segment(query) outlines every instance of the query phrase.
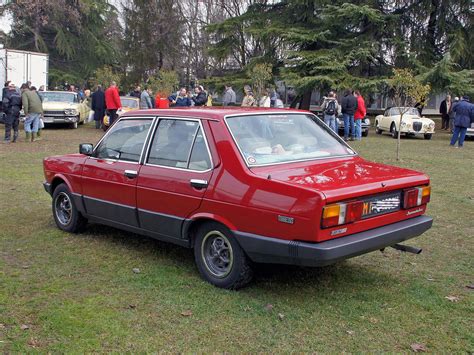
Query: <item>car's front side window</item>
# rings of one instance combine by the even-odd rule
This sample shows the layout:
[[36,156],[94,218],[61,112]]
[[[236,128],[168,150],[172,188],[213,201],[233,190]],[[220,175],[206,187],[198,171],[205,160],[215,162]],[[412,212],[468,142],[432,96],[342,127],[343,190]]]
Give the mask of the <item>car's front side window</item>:
[[202,130],[198,121],[192,120],[170,119],[160,119],[157,130],[153,139],[147,161],[148,164],[201,171],[207,170],[211,168],[211,163],[204,136]]
[[152,123],[152,119],[127,119],[125,120],[121,120],[111,127],[107,135],[98,146],[95,150],[93,157],[101,159],[109,159],[133,162],[139,162],[140,157],[147,135]]

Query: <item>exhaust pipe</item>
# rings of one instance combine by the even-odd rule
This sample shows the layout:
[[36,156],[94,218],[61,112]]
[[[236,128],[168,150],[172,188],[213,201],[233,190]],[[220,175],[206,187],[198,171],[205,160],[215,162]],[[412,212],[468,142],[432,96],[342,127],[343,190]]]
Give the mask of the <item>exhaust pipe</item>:
[[398,244],[394,244],[396,245],[392,245],[391,247],[397,250],[404,251],[402,252],[407,252],[415,254],[419,254],[423,251],[422,250],[421,248],[404,245]]

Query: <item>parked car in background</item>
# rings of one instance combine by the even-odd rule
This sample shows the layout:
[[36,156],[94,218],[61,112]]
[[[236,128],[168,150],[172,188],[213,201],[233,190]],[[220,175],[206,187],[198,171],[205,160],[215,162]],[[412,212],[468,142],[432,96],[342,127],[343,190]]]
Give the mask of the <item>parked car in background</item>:
[[87,104],[81,102],[78,93],[65,91],[39,91],[38,93],[42,98],[44,115],[43,120],[46,125],[52,124],[65,123],[69,124],[71,128],[77,128],[79,124],[83,124],[89,116],[90,108]]
[[[376,133],[381,134],[384,132],[389,132],[393,138],[398,138],[398,131],[408,136],[423,135],[425,139],[431,139],[433,134],[435,133],[435,124],[433,120],[425,117],[420,117],[418,110],[415,108],[408,108],[392,107],[387,109],[383,115],[376,116],[375,121]],[[404,112],[402,121],[400,125],[400,111]]]
[[[140,109],[139,108],[139,98],[134,97],[130,96],[120,96],[122,107],[121,109],[116,112],[119,116],[127,112]],[[105,115],[103,120],[103,124],[102,126],[105,131],[109,126],[109,116]]]
[[[366,117],[362,120],[361,125],[362,135],[363,137],[367,137],[369,133],[370,125],[370,119]],[[344,122],[342,114],[337,117],[338,130],[338,134],[342,136],[344,135]]]
[[203,278],[217,287],[237,289],[251,281],[253,263],[271,263],[322,266],[390,246],[417,253],[422,250],[397,244],[420,235],[432,226],[432,218],[424,215],[430,198],[429,178],[425,174],[402,168],[366,161],[313,114],[297,110],[279,109],[212,109],[191,108],[131,111],[121,116],[96,145],[81,143],[78,154],[44,158],[45,189],[52,197],[53,217],[59,229],[69,232],[78,232],[90,221],[145,235],[193,249],[198,270]]
[[470,127],[467,129],[466,134],[466,138],[474,138],[474,122],[471,122]]

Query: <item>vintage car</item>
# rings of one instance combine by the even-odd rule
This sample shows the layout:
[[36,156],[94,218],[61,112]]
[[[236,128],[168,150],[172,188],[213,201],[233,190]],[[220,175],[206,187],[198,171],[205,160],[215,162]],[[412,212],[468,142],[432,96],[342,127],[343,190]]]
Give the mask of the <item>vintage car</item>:
[[[369,133],[370,125],[370,119],[366,117],[362,120],[361,125],[362,135],[363,137],[367,137]],[[340,115],[337,118],[338,130],[338,134],[342,136],[344,135],[344,122],[343,117],[344,116]]]
[[[376,116],[375,121],[376,133],[381,134],[385,131],[390,133],[394,139],[398,137],[398,130],[399,132],[408,136],[423,135],[425,139],[430,140],[434,133],[435,125],[434,121],[425,117],[420,117],[418,110],[416,108],[400,107],[393,107],[386,109],[385,114]],[[400,125],[400,113],[404,112],[402,121]]]
[[[131,111],[140,109],[139,108],[139,99],[135,97],[129,96],[120,96],[122,107],[121,109],[116,112],[120,116],[125,113]],[[103,120],[103,124],[102,126],[104,130],[107,130],[109,126],[109,116],[105,115]]]
[[470,127],[467,128],[466,133],[466,138],[474,138],[474,122],[471,121]]
[[77,128],[79,124],[83,124],[89,116],[90,110],[89,106],[85,103],[81,102],[78,93],[65,91],[38,91],[39,94],[42,98],[44,115],[43,120],[46,125],[61,123],[68,123],[71,128]]
[[432,218],[424,215],[430,196],[430,177],[415,171],[366,161],[314,115],[306,111],[279,109],[201,108],[132,111],[119,117],[96,145],[85,143],[80,145],[78,153],[44,158],[45,189],[52,197],[53,219],[62,231],[79,232],[87,221],[111,226],[193,249],[198,270],[204,279],[218,287],[236,289],[250,282],[254,263],[271,263],[322,266],[390,246],[407,251],[419,253],[420,249],[398,244],[423,233],[432,226]]

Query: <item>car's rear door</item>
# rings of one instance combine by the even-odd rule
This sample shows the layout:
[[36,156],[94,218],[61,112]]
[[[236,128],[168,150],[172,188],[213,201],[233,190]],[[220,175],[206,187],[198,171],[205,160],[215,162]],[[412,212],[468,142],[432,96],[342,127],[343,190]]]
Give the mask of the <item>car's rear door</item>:
[[137,178],[140,171],[140,159],[146,141],[150,132],[153,121],[153,118],[127,118],[119,121],[113,125],[97,146],[92,156],[84,163],[82,179],[83,191],[83,198],[87,214],[110,222],[138,227],[138,223],[136,211],[136,190]]
[[174,238],[180,238],[183,221],[194,211],[199,208],[212,174],[212,162],[203,125],[199,119],[161,118],[158,123],[138,178],[137,185],[137,203],[140,228]]

